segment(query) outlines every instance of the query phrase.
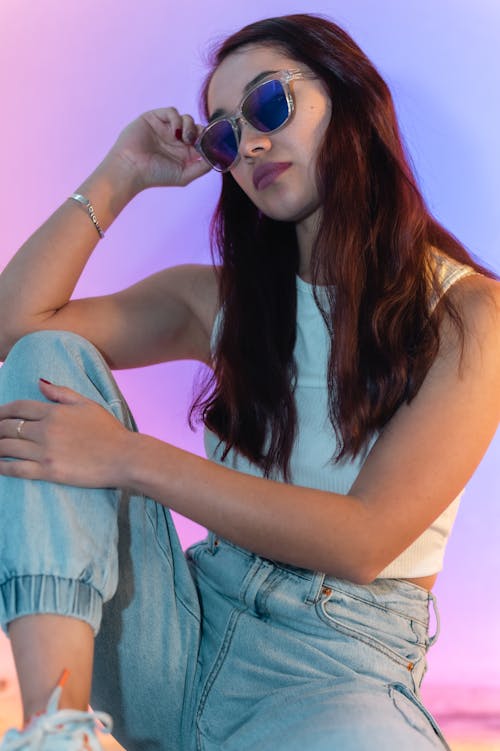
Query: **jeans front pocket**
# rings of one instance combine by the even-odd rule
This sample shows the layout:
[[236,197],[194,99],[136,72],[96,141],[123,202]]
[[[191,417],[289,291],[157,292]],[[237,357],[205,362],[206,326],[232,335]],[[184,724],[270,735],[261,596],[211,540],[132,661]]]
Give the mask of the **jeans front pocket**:
[[321,596],[316,604],[316,612],[321,621],[336,632],[337,640],[341,642],[343,653],[351,662],[351,667],[358,672],[367,673],[388,682],[399,673],[390,668],[391,663],[399,671],[403,670],[405,674],[411,674],[414,687],[417,691],[426,668],[426,626],[423,619],[416,619],[405,613],[404,602],[399,605],[394,599],[379,598],[372,595],[377,590],[368,586],[346,584],[337,586],[330,581],[323,587]]

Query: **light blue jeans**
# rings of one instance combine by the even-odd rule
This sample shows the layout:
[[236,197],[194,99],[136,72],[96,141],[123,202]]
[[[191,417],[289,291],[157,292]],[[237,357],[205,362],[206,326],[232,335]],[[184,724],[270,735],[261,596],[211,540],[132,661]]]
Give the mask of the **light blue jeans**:
[[[400,580],[378,580],[363,586],[270,561],[210,534],[184,555],[168,510],[153,500],[113,489],[92,489],[0,477],[0,622],[4,630],[12,619],[32,613],[61,613],[87,621],[97,634],[92,705],[113,715],[117,739],[130,751],[425,751],[449,749],[433,718],[420,702],[419,689],[426,667],[426,650],[436,637],[429,638],[429,602],[435,598],[424,589]],[[41,332],[28,335],[15,344],[0,372],[0,399],[3,403],[20,398],[42,399],[37,383],[39,377],[70,387],[103,405],[133,431],[136,427],[125,402],[103,358],[87,340],[67,332]]]

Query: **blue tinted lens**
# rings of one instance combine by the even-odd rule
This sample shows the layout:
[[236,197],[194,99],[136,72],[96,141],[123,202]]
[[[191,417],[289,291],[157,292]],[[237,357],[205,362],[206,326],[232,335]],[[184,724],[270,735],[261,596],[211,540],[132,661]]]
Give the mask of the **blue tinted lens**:
[[215,168],[221,170],[227,170],[235,160],[238,153],[238,144],[231,123],[227,120],[220,120],[209,127],[203,136],[200,145],[206,157]]
[[287,120],[290,114],[289,104],[282,83],[278,80],[271,80],[260,85],[252,92],[246,98],[242,107],[242,113],[245,119],[254,127],[262,132],[269,132],[275,130],[283,125]]

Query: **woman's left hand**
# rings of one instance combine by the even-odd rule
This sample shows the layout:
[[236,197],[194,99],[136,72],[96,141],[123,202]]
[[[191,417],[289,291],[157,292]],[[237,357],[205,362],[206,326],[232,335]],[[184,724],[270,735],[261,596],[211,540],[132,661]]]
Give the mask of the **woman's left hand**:
[[121,487],[123,480],[122,469],[125,465],[127,449],[132,434],[118,419],[97,403],[66,387],[39,381],[40,391],[53,403],[31,400],[20,400],[0,406],[0,475],[29,479],[37,479],[83,487]]

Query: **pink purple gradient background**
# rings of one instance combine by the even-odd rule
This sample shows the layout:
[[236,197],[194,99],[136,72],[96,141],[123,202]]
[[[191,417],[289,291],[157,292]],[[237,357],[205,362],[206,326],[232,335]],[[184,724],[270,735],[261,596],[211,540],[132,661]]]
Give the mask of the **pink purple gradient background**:
[[[424,194],[436,216],[490,266],[500,271],[499,194],[500,65],[500,5],[494,0],[404,0],[333,0],[317,3],[278,0],[254,1],[250,7],[227,0],[177,3],[157,0],[88,0],[84,3],[68,3],[63,0],[0,0],[0,162],[1,268],[26,239],[98,164],[125,125],[145,110],[174,104],[182,112],[197,113],[197,93],[205,68],[203,57],[208,43],[260,17],[297,12],[325,13],[348,30],[376,64],[393,91],[402,127]],[[498,544],[500,528],[499,433],[466,492],[447,553],[445,568],[436,587],[443,625],[441,637],[429,654],[429,684],[500,687],[500,555]],[[77,288],[76,296],[94,295],[118,290],[167,265],[209,261],[207,227],[218,189],[219,177],[213,173],[185,189],[154,189],[142,194],[123,212],[97,248]],[[203,455],[202,433],[189,431],[185,417],[197,366],[188,361],[116,373],[142,431]],[[200,537],[203,529],[178,517],[180,534],[185,544]]]

